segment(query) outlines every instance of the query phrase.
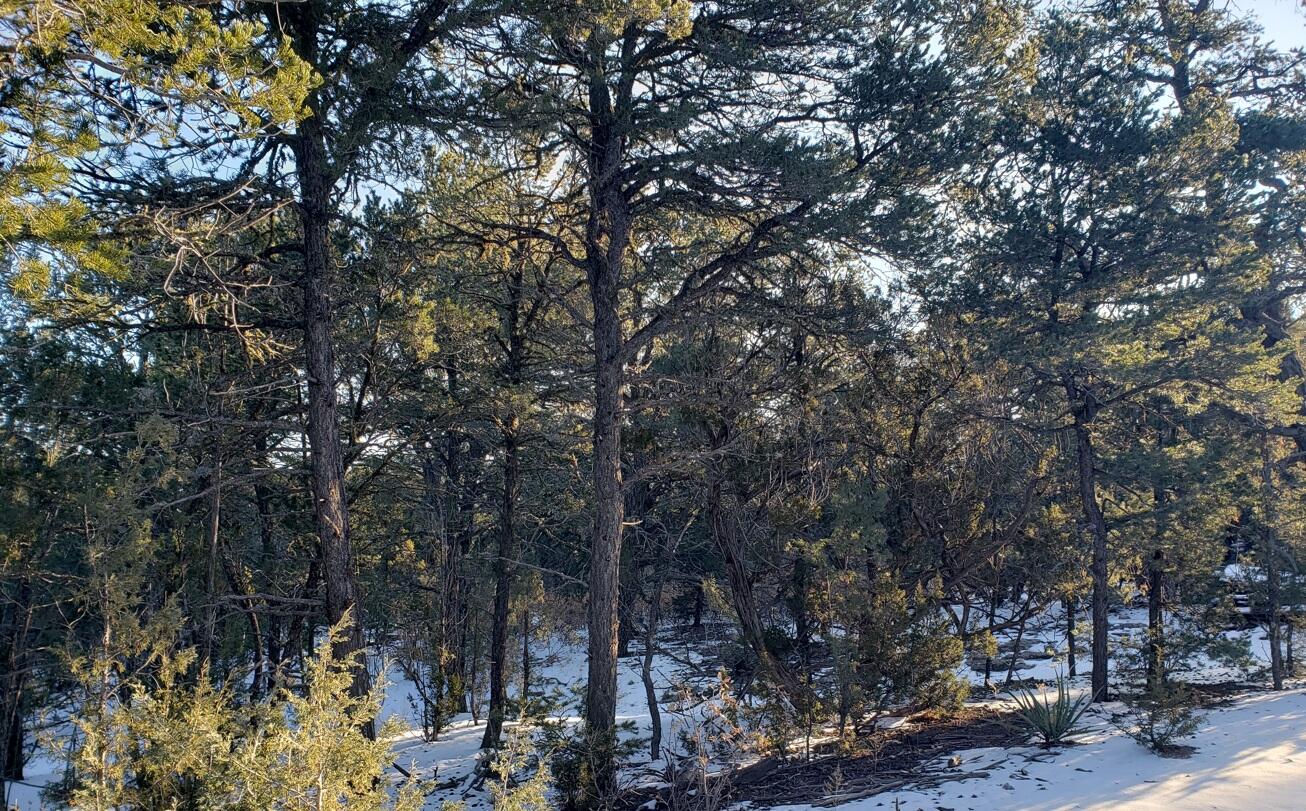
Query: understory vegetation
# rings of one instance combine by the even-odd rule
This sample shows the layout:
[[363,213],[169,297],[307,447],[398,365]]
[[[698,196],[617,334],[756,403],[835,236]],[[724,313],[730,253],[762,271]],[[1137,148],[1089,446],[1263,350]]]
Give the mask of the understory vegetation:
[[[1173,755],[1197,726],[1206,675],[1280,690],[1301,674],[1297,637],[1306,626],[1306,377],[1300,352],[1306,266],[1306,52],[1278,47],[1236,5],[1193,0],[431,0],[190,3],[168,0],[0,0],[0,786],[25,785],[36,761],[59,764],[46,803],[92,809],[430,809],[484,794],[499,808],[724,807],[741,762],[802,760],[821,747],[862,751],[903,717],[955,719],[971,699],[1013,694],[1036,738],[1050,746],[1072,741],[1086,706],[1115,701],[1116,723],[1149,748]],[[396,742],[437,740],[474,723],[481,756],[466,782],[406,768]],[[543,677],[542,649],[561,640],[583,653],[582,693]],[[667,685],[668,640],[692,641],[709,683]],[[1023,673],[1034,657],[1055,662],[1065,678],[1046,693]],[[618,701],[636,692],[647,706],[648,727],[623,723]],[[667,788],[646,798],[631,769],[651,763]],[[403,681],[406,712],[383,711],[387,678]],[[1147,619],[1116,634],[1111,618],[1128,609]],[[1051,623],[1055,641],[1036,651],[1033,628]],[[834,771],[826,794],[849,793]]]

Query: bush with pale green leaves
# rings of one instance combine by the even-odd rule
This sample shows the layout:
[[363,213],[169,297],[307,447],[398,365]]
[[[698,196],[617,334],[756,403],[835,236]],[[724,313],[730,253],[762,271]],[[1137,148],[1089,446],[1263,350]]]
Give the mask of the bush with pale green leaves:
[[402,731],[390,722],[373,741],[360,731],[364,722],[375,717],[381,702],[377,693],[361,698],[350,695],[352,661],[334,658],[331,643],[340,636],[336,629],[306,662],[302,693],[281,686],[268,700],[241,705],[226,686],[215,687],[202,669],[197,680],[188,679],[197,653],[193,649],[175,652],[157,646],[145,653],[149,667],[121,667],[128,657],[84,662],[80,669],[87,690],[83,710],[76,722],[79,742],[64,800],[76,809],[223,809],[229,811],[417,811],[423,796],[412,780],[397,786],[388,780],[389,738]]

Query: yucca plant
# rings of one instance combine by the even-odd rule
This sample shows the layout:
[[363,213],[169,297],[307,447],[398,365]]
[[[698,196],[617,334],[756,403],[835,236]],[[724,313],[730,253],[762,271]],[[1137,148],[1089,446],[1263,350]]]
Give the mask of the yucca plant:
[[1072,698],[1066,680],[1058,677],[1055,698],[1045,692],[1036,693],[1028,688],[1010,694],[1017,705],[1017,715],[1025,725],[1029,727],[1046,747],[1062,743],[1072,736],[1082,732],[1078,722],[1090,704],[1090,697],[1086,695],[1076,699]]

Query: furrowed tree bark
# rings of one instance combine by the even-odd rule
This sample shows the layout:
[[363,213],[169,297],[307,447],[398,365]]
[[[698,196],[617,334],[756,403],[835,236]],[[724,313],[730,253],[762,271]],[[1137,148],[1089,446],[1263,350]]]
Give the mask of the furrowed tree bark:
[[[360,696],[370,691],[370,679],[362,652],[364,648],[363,622],[355,582],[339,428],[334,347],[332,287],[334,278],[329,236],[332,188],[342,173],[332,162],[328,146],[328,129],[350,145],[338,158],[343,164],[355,160],[383,104],[368,103],[394,91],[402,72],[438,34],[436,23],[447,7],[441,0],[430,0],[414,10],[404,35],[396,37],[393,46],[365,65],[362,80],[337,84],[361,95],[359,106],[345,120],[328,122],[329,95],[318,87],[306,97],[307,114],[287,138],[294,157],[299,190],[297,209],[302,235],[303,270],[299,282],[303,298],[302,322],[307,374],[307,428],[315,527],[319,540],[322,578],[325,584],[327,620],[334,625],[343,624],[343,635],[333,647],[336,657],[355,657],[351,693]],[[325,4],[301,3],[288,6],[273,4],[262,11],[272,31],[284,32],[288,43],[301,59],[329,81],[340,80],[333,69],[324,69],[319,39],[323,33],[340,34],[320,19],[328,10]],[[374,736],[374,723],[364,724],[364,733]]]
[[[1076,441],[1080,496],[1085,519],[1092,539],[1092,559],[1090,570],[1092,579],[1091,612],[1092,635],[1091,646],[1092,656],[1091,691],[1094,702],[1107,701],[1109,696],[1108,670],[1108,593],[1107,566],[1108,562],[1107,531],[1105,519],[1096,495],[1096,467],[1094,450],[1089,427],[1093,407],[1085,402],[1077,409],[1072,427]],[[1071,403],[1077,401],[1079,393],[1070,388]],[[1086,392],[1081,395],[1087,402],[1092,396]]]
[[593,429],[593,485],[595,497],[595,519],[590,554],[588,624],[588,678],[586,698],[586,728],[595,756],[595,789],[600,797],[609,795],[615,786],[612,746],[615,738],[615,712],[617,685],[619,578],[624,512],[620,458],[621,436],[622,371],[620,358],[621,342],[614,280],[601,275],[591,284],[595,313],[594,319],[596,378]]
[[[341,626],[341,635],[333,647],[333,655],[338,659],[354,658],[351,695],[362,696],[370,692],[370,677],[363,657],[364,637],[354,571],[338,418],[332,289],[334,277],[329,237],[332,180],[326,147],[320,95],[314,92],[308,99],[309,112],[291,138],[299,187],[298,213],[303,239],[303,271],[300,285],[303,297],[303,325],[307,380],[307,431],[310,450],[310,473],[315,527],[319,541],[328,623]],[[290,25],[296,52],[310,64],[318,64],[318,20],[312,3],[282,13]],[[364,733],[374,738],[376,725],[370,721],[364,725]]]
[[589,144],[586,166],[589,207],[585,233],[585,269],[592,308],[595,382],[592,427],[593,456],[592,481],[596,505],[588,573],[588,678],[585,705],[587,737],[589,741],[594,779],[591,801],[599,804],[611,798],[616,788],[614,758],[617,675],[619,589],[624,507],[621,459],[624,370],[624,341],[619,306],[621,275],[630,238],[631,219],[621,175],[626,138],[609,90],[601,55],[605,47],[597,30],[586,48],[593,60],[588,84]]
[[510,427],[503,436],[504,461],[499,548],[494,567],[496,581],[490,656],[490,690],[487,723],[481,746],[486,749],[497,747],[505,715],[507,700],[507,668],[509,611],[511,591],[516,571],[516,560],[519,553],[516,539],[515,510],[519,487],[519,464],[517,436]]

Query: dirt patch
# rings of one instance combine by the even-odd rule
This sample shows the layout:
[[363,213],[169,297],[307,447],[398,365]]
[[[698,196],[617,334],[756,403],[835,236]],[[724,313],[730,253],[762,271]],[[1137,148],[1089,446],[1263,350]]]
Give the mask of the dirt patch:
[[[817,748],[810,760],[784,760],[769,757],[733,773],[723,798],[732,803],[751,803],[756,809],[792,804],[834,805],[906,786],[927,787],[954,780],[987,776],[984,772],[966,772],[959,758],[948,758],[953,752],[980,747],[1011,747],[1025,744],[1027,738],[1010,713],[1001,713],[988,708],[967,708],[959,714],[944,718],[913,718],[911,726],[879,731],[861,736],[851,745],[829,745]],[[665,799],[648,792],[639,797],[637,805],[660,799],[656,807],[665,807]]]
[[1199,750],[1195,746],[1176,744],[1170,744],[1156,750],[1156,754],[1162,758],[1173,759],[1185,759],[1189,758]]
[[1265,687],[1261,685],[1238,681],[1225,681],[1221,682],[1180,682],[1194,693],[1201,705],[1208,707],[1225,706],[1250,693],[1265,691]]
[[807,761],[784,763],[753,780],[748,768],[736,775],[733,799],[764,807],[801,803],[832,805],[910,785],[921,786],[984,775],[962,770],[959,758],[927,771],[926,765],[961,750],[983,747],[1007,747],[1024,744],[1026,736],[1013,721],[1013,715],[985,708],[968,708],[958,715],[936,720],[921,720],[910,727],[877,732],[857,739],[852,752],[826,755]]

